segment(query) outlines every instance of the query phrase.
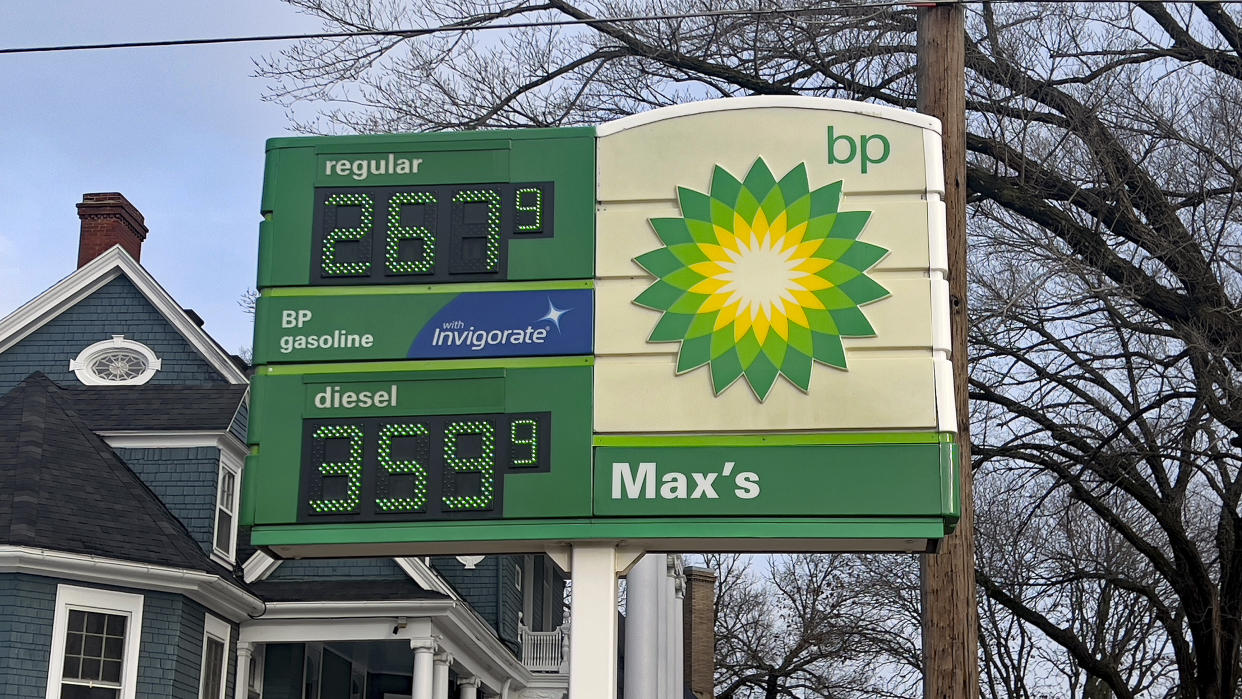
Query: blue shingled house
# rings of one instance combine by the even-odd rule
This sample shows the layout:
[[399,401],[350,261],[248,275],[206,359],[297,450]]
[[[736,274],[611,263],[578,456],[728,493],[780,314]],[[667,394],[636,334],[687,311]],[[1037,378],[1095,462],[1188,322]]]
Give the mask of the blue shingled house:
[[415,672],[431,672],[434,697],[556,699],[564,695],[563,572],[545,555],[279,561],[252,547],[236,516],[246,452],[247,366],[212,340],[193,311],[182,308],[137,261],[147,233],[141,214],[119,193],[86,194],[78,207],[83,229],[77,270],[0,321],[0,696],[45,699],[388,699],[411,696]]

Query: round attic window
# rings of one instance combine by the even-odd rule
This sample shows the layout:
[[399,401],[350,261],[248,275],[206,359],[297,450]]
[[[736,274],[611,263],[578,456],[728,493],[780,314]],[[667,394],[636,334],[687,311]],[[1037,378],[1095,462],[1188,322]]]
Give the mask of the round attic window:
[[123,335],[114,335],[112,339],[95,343],[83,349],[76,358],[70,361],[70,368],[81,382],[87,385],[144,385],[161,367],[161,362],[149,348],[140,343],[125,339]]

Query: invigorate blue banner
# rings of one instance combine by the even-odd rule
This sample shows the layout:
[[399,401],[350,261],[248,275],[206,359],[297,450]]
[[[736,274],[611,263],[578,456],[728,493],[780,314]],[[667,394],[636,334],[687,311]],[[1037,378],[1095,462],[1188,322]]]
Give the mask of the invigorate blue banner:
[[573,355],[591,354],[593,347],[593,290],[588,289],[499,292],[478,292],[459,295],[442,308],[420,331],[411,345],[407,357],[417,359]]

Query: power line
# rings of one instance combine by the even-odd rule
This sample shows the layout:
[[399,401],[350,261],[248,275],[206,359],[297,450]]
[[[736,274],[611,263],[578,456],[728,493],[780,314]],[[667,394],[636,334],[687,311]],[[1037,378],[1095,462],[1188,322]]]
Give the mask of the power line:
[[[747,17],[842,14],[842,10],[880,9],[897,7],[914,8],[940,4],[935,0],[920,2],[909,0],[889,0],[880,2],[865,2],[820,8],[735,9],[654,15],[602,17],[585,19],[567,19],[476,25],[454,24],[418,29],[366,30],[354,31],[224,37],[87,44],[0,48],[0,54],[20,54],[206,45],[320,39],[341,39],[372,36],[411,38],[437,34],[584,25],[606,23],[617,24],[667,20],[724,17]],[[1242,0],[1207,0],[1211,5],[1242,5]],[[1202,4],[1204,0],[1164,0],[1164,4]],[[1106,4],[1129,3],[1133,0],[1093,0],[1091,4]],[[1046,4],[1074,4],[1082,0],[1039,0]],[[1011,4],[1026,2],[1030,0],[989,0],[996,3]],[[960,0],[964,3],[977,4],[984,0]]]
[[[750,9],[716,10],[696,12],[652,15],[604,17],[587,19],[542,20],[481,25],[452,24],[420,29],[369,30],[315,33],[149,41],[11,48],[0,49],[0,54],[57,52],[125,48],[140,48],[258,42],[384,36],[410,38],[445,33],[584,25],[598,23],[631,23],[649,21],[737,16],[762,16],[808,14],[833,14],[828,8],[799,8],[762,10]],[[923,4],[890,0],[885,2],[879,2],[835,5],[830,10],[843,10],[908,6]]]

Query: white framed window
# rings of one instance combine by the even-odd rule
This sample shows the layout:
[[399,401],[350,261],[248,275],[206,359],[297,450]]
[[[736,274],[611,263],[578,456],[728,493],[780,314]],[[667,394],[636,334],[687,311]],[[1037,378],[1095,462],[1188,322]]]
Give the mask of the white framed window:
[[217,493],[213,540],[213,552],[227,564],[234,564],[235,557],[237,512],[239,506],[242,462],[228,452],[222,451],[218,472]]
[[205,614],[204,627],[204,637],[200,676],[200,686],[199,699],[224,699],[227,667],[228,650],[230,639],[230,627],[226,622],[209,614]]
[[150,348],[136,341],[125,339],[123,335],[113,335],[111,339],[95,343],[83,349],[69,364],[70,370],[74,371],[79,381],[86,385],[139,385],[147,383],[161,367],[161,361]]
[[553,622],[555,611],[561,606],[561,600],[553,600],[554,582],[554,565],[550,559],[545,556],[543,568],[543,576],[542,599],[543,610],[541,630],[554,630]]
[[135,699],[143,604],[143,595],[100,590],[61,584],[57,588],[46,698],[51,699]]
[[535,571],[534,556],[526,553],[523,557],[523,563],[521,569],[522,583],[519,588],[522,592],[522,611],[525,622],[531,630],[546,630],[539,626],[541,620],[535,619],[534,615]]

